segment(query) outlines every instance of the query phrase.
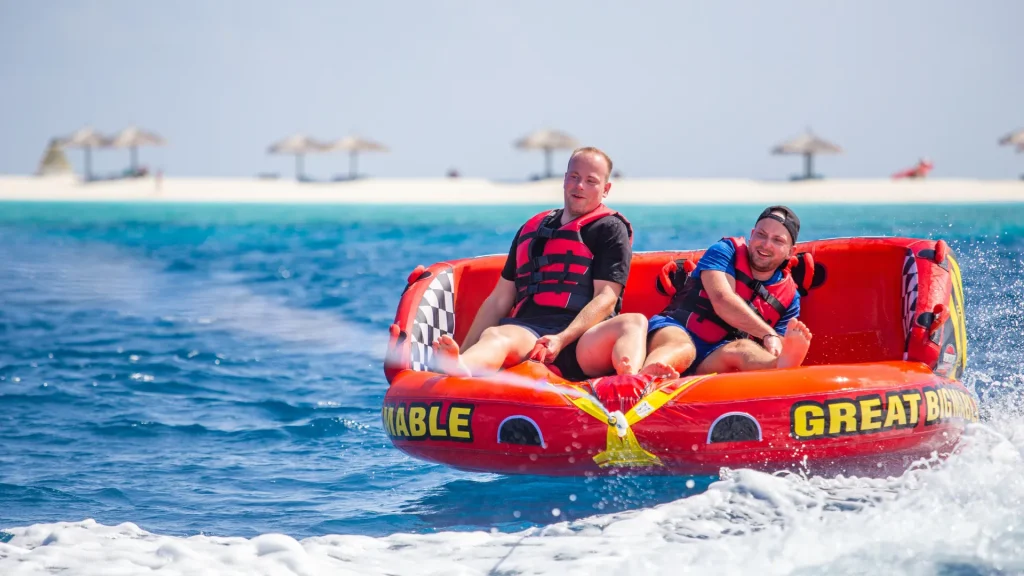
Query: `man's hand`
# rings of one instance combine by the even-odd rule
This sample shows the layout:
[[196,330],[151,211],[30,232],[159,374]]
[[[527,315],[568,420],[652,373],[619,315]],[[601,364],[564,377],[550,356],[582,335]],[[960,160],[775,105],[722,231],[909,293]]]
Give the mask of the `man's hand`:
[[762,340],[765,349],[775,357],[779,357],[783,349],[781,336],[773,332],[765,336]]
[[563,338],[558,334],[553,335],[549,335],[539,338],[529,356],[530,359],[539,361],[546,364],[553,363],[565,345]]

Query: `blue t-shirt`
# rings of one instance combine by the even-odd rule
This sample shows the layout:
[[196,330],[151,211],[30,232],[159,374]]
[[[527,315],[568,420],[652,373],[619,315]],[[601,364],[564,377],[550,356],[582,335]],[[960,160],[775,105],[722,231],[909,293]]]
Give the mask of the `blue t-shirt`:
[[[708,248],[698,262],[696,267],[691,274],[698,277],[702,271],[707,270],[721,271],[735,278],[736,274],[734,263],[736,249],[730,241],[723,239]],[[800,294],[796,293],[793,300],[775,327],[776,332],[781,335],[785,335],[789,321],[799,315],[800,305]],[[766,286],[778,283],[784,278],[781,270],[777,270],[769,280],[763,283]]]

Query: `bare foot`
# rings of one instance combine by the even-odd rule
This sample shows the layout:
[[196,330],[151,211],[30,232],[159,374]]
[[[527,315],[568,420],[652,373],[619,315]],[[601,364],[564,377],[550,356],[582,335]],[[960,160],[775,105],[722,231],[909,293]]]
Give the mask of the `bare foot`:
[[434,356],[434,369],[441,373],[462,377],[468,377],[472,375],[470,370],[460,358],[460,350],[459,346],[451,336],[444,334],[433,344]]
[[655,362],[645,366],[640,370],[640,374],[652,376],[655,379],[670,379],[679,377],[679,372],[670,366],[667,365],[660,362]]
[[633,366],[631,359],[627,356],[623,356],[615,367],[616,373],[619,375],[632,375],[637,373],[637,368]]
[[787,368],[800,366],[806,357],[812,337],[811,333],[805,324],[794,318],[788,324],[786,333],[782,342],[782,352],[779,357],[777,363],[777,368]]

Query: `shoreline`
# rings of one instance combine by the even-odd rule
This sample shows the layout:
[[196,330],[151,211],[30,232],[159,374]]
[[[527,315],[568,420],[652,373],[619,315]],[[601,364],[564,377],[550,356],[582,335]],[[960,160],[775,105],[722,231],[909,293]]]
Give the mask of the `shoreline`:
[[[37,202],[236,203],[254,204],[475,205],[548,204],[562,202],[561,179],[511,183],[468,178],[420,178],[398,179],[369,178],[343,182],[304,183],[291,180],[268,180],[236,178],[163,178],[158,184],[154,177],[84,183],[73,177],[0,176],[0,201]],[[805,204],[940,204],[1013,203],[1024,202],[1024,180],[931,179],[918,181],[889,179],[790,181],[764,181],[733,179],[625,179],[614,180],[607,203],[619,205],[697,205],[782,203]]]

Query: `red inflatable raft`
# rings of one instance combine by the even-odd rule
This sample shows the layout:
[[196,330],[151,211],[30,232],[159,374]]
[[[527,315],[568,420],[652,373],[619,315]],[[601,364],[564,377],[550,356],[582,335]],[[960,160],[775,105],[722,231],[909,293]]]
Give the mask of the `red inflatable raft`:
[[[385,370],[389,385],[382,411],[383,424],[394,445],[411,456],[465,470],[513,474],[583,475],[620,473],[714,475],[723,467],[872,475],[898,474],[916,459],[950,453],[967,423],[979,419],[976,401],[959,380],[968,360],[962,286],[958,262],[946,242],[900,238],[852,238],[806,242],[797,245],[804,289],[801,318],[815,335],[805,365],[798,368],[688,377],[654,382],[628,411],[610,411],[589,394],[595,382],[567,382],[538,362],[528,361],[488,378],[453,378],[430,371],[431,343],[446,332],[462,342],[477,310],[496,282],[506,256],[489,256],[444,262],[414,271],[401,298],[391,336]],[[668,261],[700,259],[701,251],[634,253],[622,311],[656,315],[669,299],[657,289],[659,273]]]

